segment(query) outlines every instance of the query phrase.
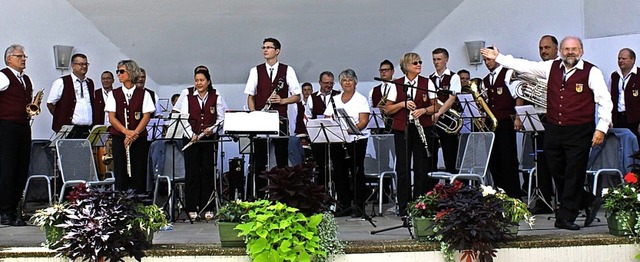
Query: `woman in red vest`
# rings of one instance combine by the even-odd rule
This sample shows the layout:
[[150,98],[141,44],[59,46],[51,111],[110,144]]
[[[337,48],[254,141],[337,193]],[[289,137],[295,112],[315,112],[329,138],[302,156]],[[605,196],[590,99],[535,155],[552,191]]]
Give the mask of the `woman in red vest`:
[[214,188],[216,152],[217,145],[215,139],[221,123],[224,119],[226,104],[224,100],[212,86],[210,74],[207,70],[198,70],[194,75],[195,85],[183,90],[186,103],[181,104],[180,112],[189,112],[188,120],[191,127],[191,134],[184,134],[190,136],[184,142],[201,140],[201,143],[195,143],[184,150],[185,162],[186,202],[186,209],[191,219],[197,219],[204,211],[204,219],[209,220],[213,219],[215,206],[210,201]]

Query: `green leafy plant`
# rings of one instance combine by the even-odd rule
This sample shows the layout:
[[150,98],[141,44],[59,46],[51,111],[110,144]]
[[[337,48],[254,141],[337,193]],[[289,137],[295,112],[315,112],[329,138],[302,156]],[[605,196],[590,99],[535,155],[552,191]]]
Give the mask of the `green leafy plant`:
[[414,201],[410,202],[407,206],[408,212],[412,218],[434,218],[438,211],[438,207],[440,198],[439,194],[434,190],[433,190],[421,195]]
[[320,185],[313,180],[315,175],[313,171],[316,163],[311,163],[294,166],[295,167],[274,168],[265,172],[261,177],[270,181],[270,184],[262,189],[267,191],[269,195],[269,199],[273,201],[277,201],[298,209],[303,213],[308,216],[326,211],[330,205],[336,202],[326,191],[324,186]]
[[307,217],[297,209],[278,202],[273,202],[266,200],[260,200],[255,202],[244,202],[249,208],[246,221],[235,228],[241,231],[239,235],[245,237],[247,245],[247,252],[253,261],[310,261],[318,257],[327,257],[326,251],[322,250],[318,233],[318,226],[322,219],[322,214],[317,214]]
[[130,220],[129,224],[133,225],[138,227],[148,234],[159,231],[163,227],[167,225],[168,223],[166,216],[161,208],[154,204],[152,205],[144,205],[140,203],[135,204],[136,217]]
[[317,231],[320,238],[320,249],[326,251],[327,255],[326,257],[320,256],[315,256],[314,262],[318,262],[331,261],[335,255],[344,254],[345,243],[338,238],[337,225],[335,221],[334,216],[331,212],[323,212],[322,215],[322,219],[319,225]]
[[504,209],[504,216],[509,219],[513,224],[517,226],[520,221],[524,221],[532,228],[535,221],[535,217],[531,215],[531,214],[526,203],[517,198],[513,198],[508,196],[505,191],[500,188],[495,189],[489,186],[480,185],[483,196],[486,197],[490,195],[494,195],[498,198],[502,200],[502,205]]
[[35,225],[40,227],[40,229],[45,231],[45,246],[51,248],[59,244],[64,232],[61,228],[55,226],[62,223],[67,205],[63,203],[61,204],[57,203],[52,206],[48,207],[44,209],[37,210],[31,218],[31,222]]
[[216,220],[219,222],[232,222],[239,223],[243,221],[243,217],[248,213],[249,206],[245,204],[240,200],[234,200],[228,202],[220,207],[216,213]]

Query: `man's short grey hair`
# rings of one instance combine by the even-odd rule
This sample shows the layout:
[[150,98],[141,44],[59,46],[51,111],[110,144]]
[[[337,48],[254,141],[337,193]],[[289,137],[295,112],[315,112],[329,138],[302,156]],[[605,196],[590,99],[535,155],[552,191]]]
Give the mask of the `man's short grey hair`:
[[353,79],[356,85],[358,83],[358,79],[356,74],[354,70],[352,69],[346,69],[339,74],[339,79],[340,83],[343,79]]
[[14,44],[10,46],[5,50],[5,65],[8,65],[8,59],[11,54],[16,50],[20,50],[24,51],[24,47],[21,45],[18,44]]

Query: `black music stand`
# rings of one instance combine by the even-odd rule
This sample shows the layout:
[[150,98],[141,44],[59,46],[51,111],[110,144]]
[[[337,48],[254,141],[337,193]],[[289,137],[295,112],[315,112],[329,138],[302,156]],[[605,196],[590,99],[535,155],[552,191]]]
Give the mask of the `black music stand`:
[[373,132],[381,134],[386,132],[384,131],[387,127],[384,121],[383,116],[380,110],[381,109],[376,107],[372,107],[371,106],[370,111],[369,121],[366,128],[370,129]]
[[[188,114],[172,113],[170,122],[167,128],[167,131],[163,140],[168,143],[172,145],[172,181],[176,180],[175,159],[175,149],[178,144],[177,142],[182,139],[185,135],[189,133],[190,124],[188,122],[189,116]],[[175,206],[176,198],[175,194],[176,190],[176,184],[177,183],[173,182],[170,195],[168,200],[170,208],[169,213],[171,221],[175,222],[180,215],[185,214],[190,223],[193,224],[193,221],[190,216],[186,213],[185,208],[186,205],[180,197],[177,198],[178,204],[182,207],[177,217],[175,214]]]
[[[519,117],[521,120],[522,118],[523,128],[520,132],[527,133],[532,133],[533,141],[532,140],[533,151],[532,153],[534,162],[535,176],[535,185],[533,189],[529,190],[528,195],[528,205],[539,199],[552,210],[554,210],[552,206],[544,197],[541,190],[538,185],[538,161],[537,157],[539,152],[537,148],[537,140],[538,132],[541,132],[545,130],[544,126],[538,116],[539,111],[531,105],[526,105],[524,106],[517,106],[515,109],[517,114],[513,117]],[[528,185],[531,186],[531,180]]]
[[214,188],[205,206],[201,208],[200,213],[202,213],[208,205],[215,201],[215,209],[218,210],[220,206],[220,195],[218,189],[218,174],[217,169],[218,171],[217,153],[220,148],[216,147],[216,143],[221,142],[219,134],[222,128],[224,121],[222,121],[212,126],[212,132],[213,130],[212,136],[214,136],[214,140],[205,140],[199,139],[193,143],[211,143],[214,148],[214,156],[213,160],[214,170]]
[[463,119],[470,119],[470,127],[468,127],[468,131],[472,132],[474,127],[473,123],[473,119],[480,118],[485,118],[480,112],[476,103],[476,100],[474,99],[472,94],[465,93],[463,94],[458,94],[457,96],[459,100],[463,110],[461,115]]
[[[248,198],[249,195],[247,191],[249,180],[251,180],[252,185],[251,196],[255,199],[257,195],[256,184],[256,173],[254,143],[255,136],[260,134],[265,135],[269,135],[278,134],[280,130],[279,119],[279,115],[277,111],[272,110],[270,111],[254,111],[250,112],[244,111],[226,112],[223,128],[226,134],[230,135],[234,134],[241,135],[247,135],[249,138],[249,149],[252,172],[250,172],[251,178],[245,180],[245,198]],[[267,144],[267,151],[269,148]]]
[[333,191],[333,187],[331,167],[329,164],[331,157],[329,146],[332,143],[345,143],[346,141],[345,135],[338,122],[328,118],[324,118],[322,119],[310,119],[306,124],[307,131],[309,135],[310,141],[313,144],[324,144],[326,149],[323,157],[325,158],[325,172],[324,176],[325,180],[324,182],[325,188],[331,196],[335,198],[335,192]]
[[70,133],[73,128],[73,125],[63,125],[60,130],[56,133],[54,135],[50,142],[47,146],[48,147],[53,151],[53,155],[54,159],[53,160],[54,166],[53,175],[54,173],[53,180],[54,182],[53,187],[54,191],[53,195],[53,199],[59,199],[59,197],[57,191],[58,190],[57,183],[59,177],[57,171],[58,171],[57,164],[58,164],[57,157],[56,146],[56,142],[61,139],[66,139],[67,137]]

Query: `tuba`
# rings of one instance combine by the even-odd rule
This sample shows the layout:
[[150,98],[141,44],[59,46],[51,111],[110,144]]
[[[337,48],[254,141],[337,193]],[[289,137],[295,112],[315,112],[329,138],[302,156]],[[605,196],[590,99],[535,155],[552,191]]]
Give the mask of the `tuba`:
[[463,91],[466,92],[471,93],[473,97],[476,102],[477,107],[481,114],[485,117],[490,121],[489,126],[484,120],[486,119],[477,118],[473,118],[472,121],[475,127],[481,132],[491,132],[496,130],[498,123],[496,118],[491,111],[489,107],[486,103],[482,94],[487,92],[485,91],[481,91],[482,87],[482,80],[478,78],[473,78],[475,79],[470,80],[470,86],[463,87]]
[[26,112],[30,118],[38,115],[41,113],[40,105],[42,100],[44,89],[41,89],[41,90],[37,92],[33,99],[33,102],[28,104],[26,107]]
[[[463,126],[463,120],[459,112],[450,107],[434,125],[439,128],[445,132],[449,134],[457,134]],[[444,105],[439,99],[436,99],[438,104],[440,107]]]
[[539,107],[546,109],[547,105],[547,83],[544,79],[538,78],[530,74],[526,74],[514,73],[511,78],[512,82],[517,80],[521,81],[517,85],[515,89],[516,91],[516,95],[524,100],[528,101]]

